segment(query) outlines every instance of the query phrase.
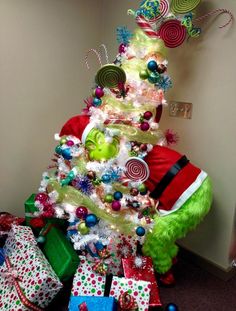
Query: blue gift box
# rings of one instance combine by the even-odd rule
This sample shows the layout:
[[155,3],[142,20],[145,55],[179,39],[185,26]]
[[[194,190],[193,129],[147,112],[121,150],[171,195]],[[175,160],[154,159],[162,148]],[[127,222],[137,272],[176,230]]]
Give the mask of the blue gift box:
[[4,255],[4,251],[1,247],[0,250],[0,267],[4,262],[5,260]]
[[78,311],[79,309],[79,305],[85,302],[88,309],[88,311],[117,311],[117,305],[116,300],[112,297],[101,297],[91,296],[93,297],[87,296],[71,296],[70,301],[69,307],[69,311]]

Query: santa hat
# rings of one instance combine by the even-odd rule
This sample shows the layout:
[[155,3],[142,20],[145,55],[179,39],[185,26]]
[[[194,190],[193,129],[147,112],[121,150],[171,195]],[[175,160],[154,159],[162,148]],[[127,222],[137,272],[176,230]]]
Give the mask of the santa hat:
[[81,140],[82,143],[84,144],[86,140],[87,136],[92,129],[94,128],[94,124],[91,122],[90,121],[90,117],[87,115],[77,115],[68,120],[63,126],[61,130],[59,135],[60,137],[65,136],[73,135],[74,136]]
[[205,172],[190,163],[186,157],[175,151],[166,147],[160,146],[155,146],[151,152],[149,152],[145,160],[149,167],[150,173],[148,180],[145,183],[150,192],[150,196],[158,200],[159,200],[159,210],[160,214],[165,215],[175,211],[181,207],[201,185],[207,176]]

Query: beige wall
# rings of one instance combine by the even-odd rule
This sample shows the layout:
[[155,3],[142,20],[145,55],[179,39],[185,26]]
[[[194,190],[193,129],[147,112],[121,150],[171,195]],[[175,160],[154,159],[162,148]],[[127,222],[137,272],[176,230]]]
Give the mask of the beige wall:
[[1,137],[0,186],[0,211],[8,211],[22,216],[24,212],[23,206],[25,199],[32,193],[37,191],[42,173],[50,162],[55,145],[54,134],[60,130],[60,126],[72,115],[80,113],[84,98],[89,94],[93,79],[93,71],[87,71],[84,62],[84,55],[88,49],[99,44],[101,39],[98,37],[100,25],[100,5],[94,10],[92,0],[0,0],[0,133]]
[[[91,71],[87,72],[83,62],[84,53],[90,48],[98,46],[101,42],[107,44],[111,60],[115,56],[117,49],[115,30],[117,26],[126,25],[133,31],[135,23],[126,13],[131,1],[96,0],[0,0],[0,114],[1,152],[0,170],[1,174],[0,197],[0,209],[23,215],[23,203],[27,196],[37,190],[43,170],[47,167],[55,144],[52,136],[60,129],[60,125],[69,117],[80,112],[82,99],[89,94],[97,67],[92,65]],[[221,17],[212,24],[207,24],[200,40],[191,40],[182,47],[169,51],[169,72],[174,82],[174,89],[168,94],[169,99],[176,100],[189,101],[193,103],[193,120],[170,118],[166,110],[161,124],[162,128],[173,128],[179,133],[181,140],[177,148],[180,152],[186,153],[192,161],[207,171],[212,178],[214,186],[214,204],[211,212],[197,230],[181,242],[187,248],[225,269],[228,267],[227,255],[231,232],[233,212],[235,204],[235,181],[236,163],[235,120],[236,114],[234,78],[236,38],[235,28],[218,30],[217,26],[225,19]],[[209,7],[203,0],[202,10],[206,11],[213,8],[221,7],[222,1],[214,0]],[[236,4],[234,0],[226,0],[223,5],[236,13]],[[134,0],[131,4],[134,8],[138,6],[139,0]]]
[[[236,128],[235,69],[236,27],[221,29],[216,28],[228,18],[221,16],[212,23],[207,22],[203,28],[204,32],[200,39],[191,40],[178,49],[169,50],[169,72],[175,85],[167,97],[172,100],[189,101],[193,103],[193,119],[187,120],[169,117],[166,108],[161,124],[161,129],[172,128],[177,131],[181,139],[176,148],[187,155],[195,163],[208,172],[213,181],[214,189],[214,203],[210,213],[196,231],[190,234],[180,244],[225,269],[229,266],[227,257],[232,227],[232,220],[236,199],[235,181],[236,165],[236,142],[235,138]],[[137,8],[139,1],[132,1],[124,0],[120,1],[110,0],[103,0],[104,5],[109,13],[106,16],[104,28],[104,41],[108,46],[111,55],[115,56],[117,47],[114,43],[116,39],[115,30],[118,25],[127,25],[132,31],[135,25],[131,17],[127,16],[126,12],[128,8]],[[222,7],[222,0],[213,0],[210,5],[203,1],[199,14],[207,12],[212,9]],[[232,0],[226,0],[223,6],[231,10],[236,14],[236,2]]]

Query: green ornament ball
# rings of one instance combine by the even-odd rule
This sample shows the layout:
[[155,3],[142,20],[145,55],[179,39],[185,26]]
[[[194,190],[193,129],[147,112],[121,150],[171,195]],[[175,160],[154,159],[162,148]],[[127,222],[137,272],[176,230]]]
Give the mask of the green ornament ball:
[[149,76],[149,74],[147,70],[141,70],[139,74],[139,75],[142,80],[146,80]]
[[105,202],[110,203],[113,201],[113,195],[111,194],[107,194],[104,199]]
[[160,77],[158,73],[156,73],[152,72],[152,74],[151,72],[148,78],[148,81],[153,84],[159,83],[158,82],[160,79]]
[[85,235],[89,233],[89,229],[86,225],[85,222],[80,222],[77,228],[78,232],[83,235]]
[[67,141],[66,138],[62,138],[60,141],[60,145],[66,144]]
[[140,184],[138,187],[139,192],[142,192],[140,193],[145,192],[146,192],[147,188],[146,188],[145,184]]

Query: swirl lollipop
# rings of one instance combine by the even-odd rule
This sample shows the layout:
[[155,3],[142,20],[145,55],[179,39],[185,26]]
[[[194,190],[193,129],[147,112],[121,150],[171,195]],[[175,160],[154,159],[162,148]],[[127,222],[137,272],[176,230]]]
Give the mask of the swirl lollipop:
[[184,14],[192,11],[200,4],[201,0],[172,0],[171,5],[171,11],[178,14]]
[[169,4],[168,0],[161,0],[159,10],[160,10],[160,14],[153,20],[150,20],[150,22],[154,22],[153,21],[157,22],[159,21],[168,14],[169,10]]
[[137,157],[131,157],[126,163],[125,165],[126,169],[125,174],[130,180],[134,181],[138,181],[138,180],[143,182],[147,180],[148,179],[150,174],[149,169],[147,163],[143,160]]
[[125,83],[126,79],[126,75],[124,70],[120,67],[117,66],[113,64],[108,64],[99,69],[95,78],[96,83],[100,86],[105,87],[112,88],[116,88],[120,82]]
[[186,37],[186,27],[183,26],[179,20],[177,20],[171,19],[173,20],[168,20],[162,24],[158,32],[158,34],[163,41],[164,41],[166,46],[170,48],[174,48],[182,44],[184,41]]

